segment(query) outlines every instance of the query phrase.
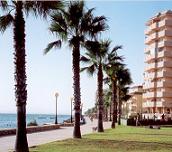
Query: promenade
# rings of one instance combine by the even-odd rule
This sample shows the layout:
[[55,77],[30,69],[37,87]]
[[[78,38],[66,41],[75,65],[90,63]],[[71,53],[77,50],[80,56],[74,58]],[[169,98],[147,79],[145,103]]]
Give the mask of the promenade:
[[[65,139],[72,138],[73,136],[73,127],[62,127],[59,129],[50,131],[40,132],[29,134],[27,135],[29,147],[34,146],[51,142],[59,140],[63,140]],[[0,152],[7,152],[13,149],[15,144],[15,136],[7,136],[5,137],[0,137]],[[81,126],[81,133],[82,135],[90,133],[92,133],[92,127],[98,126],[97,125],[97,120],[93,120],[93,122],[90,121],[89,118],[86,118],[86,124]],[[110,128],[111,124],[111,122],[104,122],[104,129],[106,129]]]

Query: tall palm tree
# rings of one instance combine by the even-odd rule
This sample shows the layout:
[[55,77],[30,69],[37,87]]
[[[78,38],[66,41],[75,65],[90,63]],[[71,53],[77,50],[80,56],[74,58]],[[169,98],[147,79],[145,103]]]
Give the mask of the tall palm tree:
[[128,94],[128,89],[130,89],[126,86],[129,85],[133,82],[132,81],[130,74],[129,69],[125,68],[125,66],[119,66],[119,68],[118,68],[116,73],[118,83],[117,87],[118,93],[118,100],[117,98],[118,102],[118,125],[122,124],[121,123],[121,111],[122,101],[125,101],[129,99],[127,98],[131,98],[130,97]]
[[120,62],[122,61],[123,61],[123,60],[122,56],[118,56],[117,51],[117,50],[122,48],[122,46],[116,46],[109,52],[111,53],[108,53],[106,61],[107,62],[104,68],[106,72],[106,73],[108,76],[108,81],[112,82],[111,83],[112,95],[112,112],[113,110],[112,121],[111,128],[115,128],[115,122],[117,122],[117,71],[119,67],[119,66],[124,65]]
[[13,26],[14,42],[14,46],[15,50],[14,54],[15,74],[14,73],[15,83],[15,92],[17,111],[17,123],[16,138],[15,151],[18,152],[25,152],[29,151],[28,146],[26,132],[26,110],[27,92],[26,85],[27,87],[26,80],[26,62],[25,55],[26,57],[25,46],[25,27],[24,12],[25,12],[27,16],[29,12],[33,12],[36,16],[39,15],[46,17],[50,10],[55,9],[62,6],[62,3],[59,1],[54,2],[38,1],[0,1],[0,7],[5,13],[5,15],[1,16],[0,17],[0,31],[3,32],[11,25]]
[[87,41],[85,45],[87,50],[87,53],[84,54],[86,55],[81,57],[81,62],[88,64],[88,66],[82,68],[81,71],[82,71],[86,70],[89,75],[93,75],[97,70],[97,83],[98,87],[97,91],[98,95],[98,132],[104,132],[103,125],[103,65],[105,61],[104,62],[107,53],[109,49],[109,47],[110,41],[106,40],[108,41],[99,41],[101,42],[95,41]]
[[[111,97],[111,91],[108,90],[110,89],[107,89],[103,90],[104,99],[105,111],[105,120],[108,121],[109,115],[108,117],[108,113],[110,113]],[[109,110],[108,111],[108,109],[109,109]]]
[[106,18],[102,16],[98,17],[94,17],[92,13],[94,9],[84,10],[85,5],[84,1],[70,1],[66,10],[61,12],[62,13],[56,12],[51,15],[52,22],[49,28],[51,32],[56,34],[57,35],[59,39],[53,42],[48,44],[47,48],[45,49],[45,53],[49,52],[53,47],[55,47],[60,48],[61,46],[62,41],[67,42],[72,49],[73,67],[73,78],[74,98],[74,103],[75,117],[73,137],[76,138],[81,138],[80,125],[80,106],[81,102],[80,95],[80,52],[81,44],[83,44],[86,38],[95,36],[100,32],[105,30],[106,28],[105,22]]
[[129,87],[124,85],[120,85],[118,86],[119,90],[119,98],[118,111],[119,115],[118,116],[118,125],[121,125],[121,116],[123,112],[122,111],[122,104],[123,102],[127,102],[131,97],[128,93],[129,89]]

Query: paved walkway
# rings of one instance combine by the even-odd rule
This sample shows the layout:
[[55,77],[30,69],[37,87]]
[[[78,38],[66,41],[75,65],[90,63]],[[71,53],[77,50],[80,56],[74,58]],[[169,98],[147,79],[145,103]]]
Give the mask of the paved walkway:
[[[54,130],[50,131],[41,132],[29,134],[27,135],[29,147],[42,144],[59,140],[63,140],[68,138],[72,138],[73,134],[73,127],[61,127],[61,129]],[[5,137],[0,137],[0,152],[7,152],[13,149],[15,144],[15,136],[7,136]],[[92,127],[98,126],[97,125],[97,120],[94,120],[92,123],[87,117],[86,120],[87,124],[81,126],[81,134],[83,135],[85,134],[92,133]],[[111,124],[110,122],[104,122],[104,129],[110,128]]]

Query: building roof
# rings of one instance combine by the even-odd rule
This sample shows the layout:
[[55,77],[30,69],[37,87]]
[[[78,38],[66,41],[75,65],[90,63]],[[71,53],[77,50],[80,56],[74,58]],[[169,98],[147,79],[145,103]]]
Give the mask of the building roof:
[[146,24],[148,26],[153,22],[156,20],[158,20],[162,17],[164,17],[164,15],[168,15],[166,14],[171,15],[172,15],[172,10],[167,10],[165,11],[159,12],[154,16],[147,21]]

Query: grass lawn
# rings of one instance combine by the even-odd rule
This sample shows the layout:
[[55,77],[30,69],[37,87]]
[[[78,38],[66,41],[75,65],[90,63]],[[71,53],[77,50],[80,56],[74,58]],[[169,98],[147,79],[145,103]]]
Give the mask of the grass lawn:
[[161,128],[160,130],[156,129],[140,128],[134,127],[118,126],[117,128],[113,129],[109,129],[107,130],[103,133],[99,133],[89,134],[82,137],[82,139],[71,139],[60,141],[50,143],[38,146],[39,147],[31,148],[30,151],[33,152],[172,152],[172,128]]

